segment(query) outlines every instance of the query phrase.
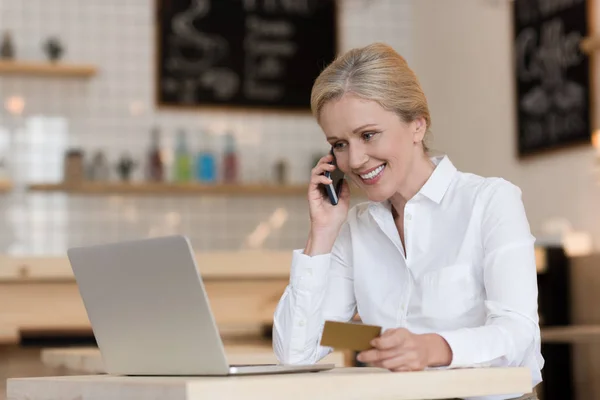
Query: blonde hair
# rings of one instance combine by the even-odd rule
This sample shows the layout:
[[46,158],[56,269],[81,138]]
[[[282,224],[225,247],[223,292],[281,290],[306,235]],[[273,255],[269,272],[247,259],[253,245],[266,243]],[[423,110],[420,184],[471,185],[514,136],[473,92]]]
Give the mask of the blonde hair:
[[[426,122],[426,140],[430,134],[431,118],[426,97],[415,74],[409,67],[405,59],[391,47],[382,43],[374,43],[365,47],[353,49],[338,57],[320,73],[313,86],[311,96],[311,110],[318,122],[323,107],[327,102],[341,98],[345,93],[352,93],[363,99],[375,101],[383,108],[396,113],[405,123],[409,123],[420,117],[424,118]],[[424,140],[423,147],[427,153],[428,148]]]

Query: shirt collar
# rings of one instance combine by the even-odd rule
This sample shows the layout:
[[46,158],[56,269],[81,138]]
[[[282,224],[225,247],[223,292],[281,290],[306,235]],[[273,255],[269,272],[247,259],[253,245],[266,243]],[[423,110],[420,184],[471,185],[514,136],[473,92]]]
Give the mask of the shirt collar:
[[[430,177],[416,195],[422,195],[439,204],[447,191],[453,179],[457,169],[447,156],[430,157],[436,167]],[[391,205],[388,200],[381,202],[374,202],[370,204],[370,208],[373,212],[375,208],[380,209],[391,210]]]
[[447,156],[441,156],[439,157],[432,157],[431,160],[436,166],[432,174],[420,190],[419,193],[425,196],[436,203],[439,204],[447,191],[452,181],[457,170],[456,168]]

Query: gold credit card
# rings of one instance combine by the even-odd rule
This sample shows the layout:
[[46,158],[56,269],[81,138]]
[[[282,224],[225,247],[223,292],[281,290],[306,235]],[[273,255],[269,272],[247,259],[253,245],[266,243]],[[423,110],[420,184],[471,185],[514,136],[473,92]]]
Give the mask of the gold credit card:
[[324,328],[320,344],[324,346],[332,347],[336,349],[344,349],[358,351],[366,350],[372,348],[370,341],[381,334],[381,327],[359,323],[329,321],[325,321]]

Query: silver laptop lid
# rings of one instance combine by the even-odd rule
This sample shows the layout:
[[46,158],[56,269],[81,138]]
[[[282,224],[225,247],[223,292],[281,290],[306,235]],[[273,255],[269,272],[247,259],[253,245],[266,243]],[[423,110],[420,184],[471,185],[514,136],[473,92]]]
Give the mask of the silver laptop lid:
[[196,264],[194,254],[188,239],[182,236],[164,237],[68,249],[68,255],[82,298],[108,373],[127,375],[223,375],[228,373],[228,366],[222,342]]

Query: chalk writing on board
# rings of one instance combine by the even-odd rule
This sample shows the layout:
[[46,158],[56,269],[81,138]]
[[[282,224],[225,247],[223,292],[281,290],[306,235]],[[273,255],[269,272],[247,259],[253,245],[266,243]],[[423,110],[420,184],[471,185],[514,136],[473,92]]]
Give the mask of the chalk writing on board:
[[[589,135],[589,115],[587,58],[579,51],[579,44],[582,39],[586,28],[584,0],[554,0],[548,1],[516,0],[517,20],[521,24],[515,39],[515,65],[518,81],[519,139],[519,150],[523,153],[583,139]],[[583,2],[583,13],[573,13],[572,7]]]
[[[185,77],[180,83],[172,78],[167,78],[163,81],[164,89],[176,95],[182,103],[194,103],[198,87],[211,90],[217,98],[226,99],[231,98],[237,90],[239,83],[239,79],[234,72],[226,68],[214,67],[217,63],[227,56],[229,49],[228,44],[224,38],[218,35],[203,32],[194,26],[196,21],[200,21],[209,14],[211,5],[210,0],[193,0],[190,8],[178,14],[173,18],[172,27],[172,34],[169,41],[171,53],[166,62],[166,69],[182,73]],[[193,58],[185,56],[185,49],[188,45],[196,51]]]
[[[523,81],[535,80],[539,82],[521,98],[521,107],[525,114],[532,116],[542,117],[542,121],[531,122],[526,125],[524,135],[529,142],[537,142],[545,130],[551,141],[556,141],[561,135],[567,135],[574,129],[580,129],[584,127],[583,115],[580,111],[585,105],[585,88],[580,84],[568,79],[565,75],[566,69],[582,62],[582,57],[578,50],[578,45],[582,36],[577,32],[572,32],[568,35],[564,34],[563,22],[559,19],[553,19],[544,24],[541,29],[542,34],[538,40],[536,30],[526,29],[520,34],[517,40],[517,48],[519,75]],[[539,39],[539,47],[535,46]]]
[[243,0],[245,10],[249,12],[263,11],[267,13],[274,13],[283,12],[287,14],[295,14],[307,16],[313,13],[318,5],[319,0]]
[[282,107],[308,108],[312,83],[322,68],[336,56],[335,0],[158,0],[161,4],[159,10],[159,102],[166,104],[189,104],[272,105]]
[[285,59],[294,56],[296,52],[296,45],[289,39],[293,32],[293,26],[284,20],[272,21],[265,20],[253,15],[249,15],[246,20],[247,31],[244,45],[245,51],[246,79],[244,89],[246,98],[274,101],[279,99],[284,95],[285,87],[273,79],[282,78],[285,72]]

